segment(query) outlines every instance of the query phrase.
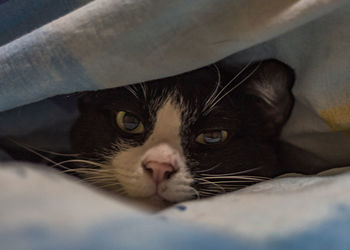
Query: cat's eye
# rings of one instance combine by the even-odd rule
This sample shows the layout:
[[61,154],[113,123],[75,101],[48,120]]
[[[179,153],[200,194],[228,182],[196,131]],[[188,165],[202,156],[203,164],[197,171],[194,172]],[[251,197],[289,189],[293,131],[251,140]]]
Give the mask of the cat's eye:
[[216,144],[224,142],[227,138],[228,136],[228,132],[225,130],[212,130],[214,131],[209,131],[201,134],[197,136],[196,141],[197,142],[202,144],[206,144],[208,145],[212,144]]
[[144,127],[141,121],[136,116],[131,113],[123,111],[119,111],[116,116],[116,122],[119,128],[123,130],[125,132],[135,134],[140,134],[144,132]]

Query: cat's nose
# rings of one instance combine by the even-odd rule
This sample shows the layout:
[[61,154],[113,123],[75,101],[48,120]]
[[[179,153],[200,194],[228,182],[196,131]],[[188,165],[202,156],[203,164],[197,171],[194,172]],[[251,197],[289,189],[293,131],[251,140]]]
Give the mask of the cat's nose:
[[176,171],[176,169],[170,164],[161,162],[151,161],[142,165],[142,166],[146,172],[147,172],[152,176],[153,180],[156,184],[158,184],[170,178]]

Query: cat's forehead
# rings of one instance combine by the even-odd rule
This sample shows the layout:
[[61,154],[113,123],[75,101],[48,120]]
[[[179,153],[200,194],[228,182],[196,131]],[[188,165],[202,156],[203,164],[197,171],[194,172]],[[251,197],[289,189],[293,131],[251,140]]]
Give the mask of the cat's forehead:
[[[189,115],[197,113],[203,113],[204,109],[213,101],[218,93],[226,83],[221,77],[219,70],[216,66],[210,66],[177,76],[127,86],[113,89],[98,91],[96,95],[92,98],[95,106],[109,106],[113,109],[119,109],[144,114],[155,115],[162,106],[169,101],[180,111]],[[215,104],[215,108],[222,111],[231,109],[227,102],[228,98],[226,98]]]
[[207,99],[216,87],[222,83],[220,78],[218,69],[217,69],[212,66],[210,66],[174,77],[171,77],[149,82],[147,86],[150,89],[158,89],[154,93],[156,97],[160,95],[170,95],[177,101],[199,101]]
[[[212,66],[211,67],[207,67],[181,75],[157,80],[141,84],[137,84],[125,87],[125,89],[130,93],[126,94],[132,99],[133,97],[136,101],[145,105],[151,110],[155,111],[171,99],[171,103],[178,106],[182,110],[188,111],[192,109],[197,109],[198,113],[203,108],[210,98],[217,94],[219,89],[225,84],[220,77],[218,69]],[[217,105],[224,104],[225,100]]]

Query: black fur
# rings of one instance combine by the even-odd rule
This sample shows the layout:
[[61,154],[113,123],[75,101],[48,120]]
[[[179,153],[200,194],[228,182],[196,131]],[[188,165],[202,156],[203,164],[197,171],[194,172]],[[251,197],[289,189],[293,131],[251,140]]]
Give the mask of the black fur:
[[[226,93],[235,86],[238,86],[209,110],[205,103],[212,94],[218,83],[218,69],[220,73],[220,85],[218,91],[225,87],[227,83],[236,76],[239,71],[235,69],[227,69],[222,65],[210,66],[180,75],[131,86],[131,91],[123,87],[83,93],[79,94],[79,108],[81,113],[71,132],[71,139],[72,151],[83,154],[87,159],[102,160],[106,151],[117,153],[120,149],[114,143],[122,141],[132,146],[142,145],[151,133],[154,126],[156,112],[168,96],[175,96],[175,102],[179,105],[186,108],[182,115],[182,125],[181,132],[182,144],[189,168],[193,177],[201,177],[202,173],[209,174],[227,174],[248,171],[250,176],[260,176],[270,178],[282,174],[286,171],[280,163],[278,152],[279,142],[278,138],[284,124],[288,118],[293,106],[293,97],[291,91],[294,80],[294,74],[292,69],[286,65],[276,60],[267,60],[250,66],[229,85],[222,94]],[[132,135],[124,132],[115,125],[115,114],[121,110],[130,111],[138,116],[145,126],[145,133],[138,135]],[[216,145],[205,145],[195,142],[197,135],[204,131],[213,129],[223,129],[228,131],[229,137],[224,143]],[[209,184],[198,181],[193,184],[199,190]],[[221,188],[226,191],[232,190],[232,185],[225,185],[225,178]],[[235,185],[239,187],[255,182],[238,181]]]

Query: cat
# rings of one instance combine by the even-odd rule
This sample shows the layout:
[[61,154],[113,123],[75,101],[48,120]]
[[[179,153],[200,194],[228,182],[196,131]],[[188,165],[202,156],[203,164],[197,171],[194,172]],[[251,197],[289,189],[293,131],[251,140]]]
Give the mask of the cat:
[[295,79],[294,72],[288,65],[274,59],[248,64],[239,70],[230,68],[219,63],[176,76],[117,88],[78,93],[78,105],[80,114],[71,130],[71,145],[73,153],[78,153],[82,163],[69,170],[83,179],[104,189],[130,197],[174,203],[191,199],[207,197],[236,190],[243,187],[278,176],[286,172],[280,163],[279,148],[280,142],[279,135],[292,110],[294,100],[291,90]]

